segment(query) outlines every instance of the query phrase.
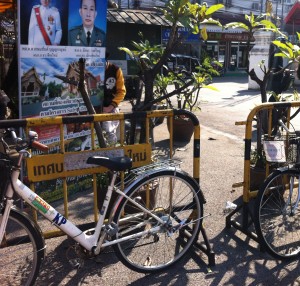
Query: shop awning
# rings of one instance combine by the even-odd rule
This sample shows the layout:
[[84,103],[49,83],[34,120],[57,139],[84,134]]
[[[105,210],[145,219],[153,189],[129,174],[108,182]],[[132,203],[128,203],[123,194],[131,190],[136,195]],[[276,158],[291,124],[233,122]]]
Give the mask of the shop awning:
[[[155,11],[149,10],[140,10],[122,9],[118,10],[114,9],[108,9],[107,14],[107,21],[110,22],[127,23],[147,25],[157,25],[166,27],[171,26],[171,22],[166,19],[162,14]],[[245,22],[245,15],[232,14],[216,12],[214,18],[220,21],[223,25],[230,22]],[[182,25],[177,25],[180,26]]]
[[108,9],[107,14],[107,21],[109,22],[126,23],[133,24],[152,25],[165,26],[167,27],[171,25],[171,21],[170,23],[162,14],[156,12],[144,10],[122,10]]
[[288,14],[287,15],[284,20],[285,23],[288,24],[300,25],[300,1],[298,0],[292,7]]

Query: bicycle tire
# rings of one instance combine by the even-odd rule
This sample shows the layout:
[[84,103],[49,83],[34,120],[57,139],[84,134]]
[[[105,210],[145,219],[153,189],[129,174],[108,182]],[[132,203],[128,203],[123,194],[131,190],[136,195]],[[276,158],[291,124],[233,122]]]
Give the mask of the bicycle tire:
[[[139,180],[128,190],[127,194],[130,198],[134,199],[153,213],[154,213],[165,221],[168,227],[178,227],[180,223],[184,224],[181,228],[174,232],[172,235],[168,234],[166,227],[162,226],[160,231],[122,242],[114,245],[115,252],[120,261],[129,268],[138,272],[145,273],[155,272],[164,270],[175,263],[185,255],[198,237],[203,215],[203,206],[204,198],[199,186],[194,179],[189,176],[184,172],[176,170],[159,170]],[[155,220],[150,216],[144,213],[125,198],[122,198],[120,202],[117,202],[118,207],[115,213],[113,220],[117,226],[118,232],[115,238],[120,238],[128,234],[132,234],[159,225],[159,222]],[[146,189],[150,190],[147,208],[147,199],[143,193]]]
[[[45,252],[45,244],[39,228],[27,216],[16,209],[12,209],[8,220],[4,238],[0,246],[0,275],[1,285],[34,285],[34,284],[39,273],[40,267],[44,258]],[[0,216],[0,221],[1,223],[2,214]]]
[[[280,260],[291,259],[300,256],[300,213],[298,208],[295,213],[292,213],[292,206],[295,205],[299,190],[299,171],[294,169],[287,169],[282,171],[278,170],[269,175],[259,191],[254,206],[254,221],[256,230],[262,249],[266,250],[273,257]],[[290,197],[290,186],[293,194]]]

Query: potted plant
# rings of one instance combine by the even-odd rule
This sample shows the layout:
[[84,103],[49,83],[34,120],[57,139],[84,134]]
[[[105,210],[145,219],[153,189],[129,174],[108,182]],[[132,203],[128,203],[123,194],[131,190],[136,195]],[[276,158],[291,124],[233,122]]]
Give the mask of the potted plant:
[[[154,94],[162,95],[164,96],[168,93],[182,90],[176,94],[175,101],[167,97],[165,99],[167,108],[174,109],[181,109],[191,111],[195,111],[196,109],[200,109],[199,104],[200,88],[208,88],[215,89],[214,87],[209,85],[211,78],[211,74],[200,66],[196,68],[198,72],[189,72],[185,70],[178,71],[178,70],[168,72],[167,76],[158,75],[154,83]],[[194,124],[186,115],[173,116],[173,131],[172,135],[174,140],[183,142],[190,141],[192,135],[194,131]],[[189,85],[185,84],[187,80],[191,80]],[[170,132],[170,123],[168,120],[168,128]]]

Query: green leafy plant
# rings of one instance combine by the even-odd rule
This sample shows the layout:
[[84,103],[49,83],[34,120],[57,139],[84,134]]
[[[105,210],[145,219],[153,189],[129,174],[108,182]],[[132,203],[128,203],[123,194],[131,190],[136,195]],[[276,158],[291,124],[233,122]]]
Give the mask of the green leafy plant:
[[250,164],[255,167],[263,169],[265,167],[266,163],[266,157],[264,151],[260,152],[259,153],[257,149],[252,149],[250,155]]
[[[177,72],[172,72],[165,76],[161,75],[157,75],[154,84],[154,99],[163,100],[166,102],[168,107],[174,109],[182,109],[192,111],[196,109],[200,109],[199,105],[199,101],[200,93],[201,88],[207,88],[217,90],[216,88],[210,85],[211,80],[211,76],[209,73],[200,71],[198,72],[193,72],[188,74],[189,78],[187,80],[185,77],[187,74],[179,71]],[[170,97],[171,92],[176,95],[176,104],[175,106]],[[170,86],[174,86],[171,91]],[[187,85],[187,81],[191,82]],[[178,92],[179,89],[182,92]]]
[[[300,63],[299,62],[300,58],[300,48],[298,45],[292,44],[292,43],[288,41],[282,42],[278,40],[276,40],[272,43],[280,49],[280,52],[276,53],[275,56],[280,56],[288,59],[289,63],[288,62],[288,66],[293,63],[296,62]],[[300,34],[299,32],[295,32],[297,33],[298,41],[300,40]]]
[[[170,21],[171,25],[170,30],[170,35],[166,46],[158,45],[153,45],[141,35],[141,41],[132,43],[133,48],[122,47],[118,48],[126,53],[134,61],[135,61],[140,71],[139,76],[142,83],[143,90],[140,90],[138,98],[132,103],[134,111],[140,111],[151,110],[154,104],[165,101],[171,102],[168,99],[176,95],[182,96],[184,101],[183,106],[187,106],[188,108],[192,108],[193,104],[190,97],[191,93],[191,85],[194,91],[202,87],[208,78],[201,73],[193,73],[188,80],[178,80],[184,77],[183,73],[175,73],[166,66],[168,59],[173,51],[183,42],[184,36],[178,32],[178,27],[186,27],[190,29],[191,33],[197,34],[205,40],[207,39],[206,27],[200,29],[200,24],[204,24],[213,23],[217,25],[222,25],[217,21],[212,19],[213,13],[225,6],[221,4],[214,5],[210,7],[205,3],[201,4],[197,3],[192,4],[187,0],[173,0],[167,2],[166,6],[158,9],[166,19]],[[169,73],[173,73],[177,83],[176,90],[167,91],[164,85],[172,79]],[[160,74],[163,69],[167,70],[169,79],[163,79]],[[143,142],[145,139],[145,134],[143,128],[140,137]]]
[[[252,13],[249,15],[245,15],[245,23],[237,22],[233,22],[225,25],[225,29],[230,28],[241,28],[245,30],[248,35],[247,46],[246,44],[247,58],[247,72],[250,78],[258,84],[261,95],[261,102],[263,103],[268,101],[268,95],[272,95],[277,100],[289,99],[287,97],[273,93],[268,94],[267,88],[268,82],[272,76],[283,74],[294,62],[299,63],[300,54],[298,46],[290,43],[285,36],[272,21],[270,14],[263,14],[255,17]],[[250,50],[252,49],[251,40],[254,36],[255,32],[259,31],[269,31],[274,33],[274,37],[280,37],[285,39],[285,41],[277,40],[272,41],[272,44],[280,50],[273,55],[276,57],[288,58],[288,64],[276,71],[266,66],[264,59],[258,63],[259,68],[262,72],[263,75],[260,79],[253,67],[250,71],[249,64]],[[257,146],[255,152],[255,156],[256,160],[255,166],[265,166],[264,153],[262,146],[262,141],[263,131],[267,125],[268,121],[268,117],[267,112],[261,111],[257,116]],[[297,98],[296,92],[293,97],[289,98]],[[299,33],[297,32],[299,40]]]
[[[143,101],[141,100],[142,92],[140,92],[140,95],[135,105],[135,110],[151,110],[152,105],[163,99],[168,96],[166,94],[162,99],[154,98],[154,85],[157,75],[160,74],[162,69],[168,69],[166,63],[171,54],[182,42],[184,36],[180,35],[177,28],[184,26],[190,28],[191,33],[197,34],[206,40],[207,38],[206,28],[199,29],[200,24],[207,23],[221,24],[219,22],[211,18],[214,12],[222,8],[223,4],[214,5],[209,8],[205,2],[201,5],[197,3],[192,4],[187,0],[174,0],[168,2],[164,8],[158,9],[164,14],[165,18],[171,22],[170,35],[169,39],[165,47],[161,45],[151,45],[149,41],[143,39],[143,35],[140,33],[141,41],[132,43],[133,48],[121,47],[119,49],[127,53],[132,60],[135,61],[140,71],[140,78],[143,83],[144,89],[144,97]],[[189,81],[177,91],[180,92],[193,83]],[[170,93],[168,97],[175,95],[175,93]],[[197,78],[199,83],[199,76],[193,78]]]

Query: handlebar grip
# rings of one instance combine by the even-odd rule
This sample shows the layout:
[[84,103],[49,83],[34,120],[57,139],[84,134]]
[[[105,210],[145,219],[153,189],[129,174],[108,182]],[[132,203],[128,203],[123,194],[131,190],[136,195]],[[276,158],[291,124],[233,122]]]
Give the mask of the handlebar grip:
[[32,145],[32,147],[37,149],[43,152],[48,152],[49,148],[46,144],[45,146],[44,144],[37,141],[33,141],[31,145]]

